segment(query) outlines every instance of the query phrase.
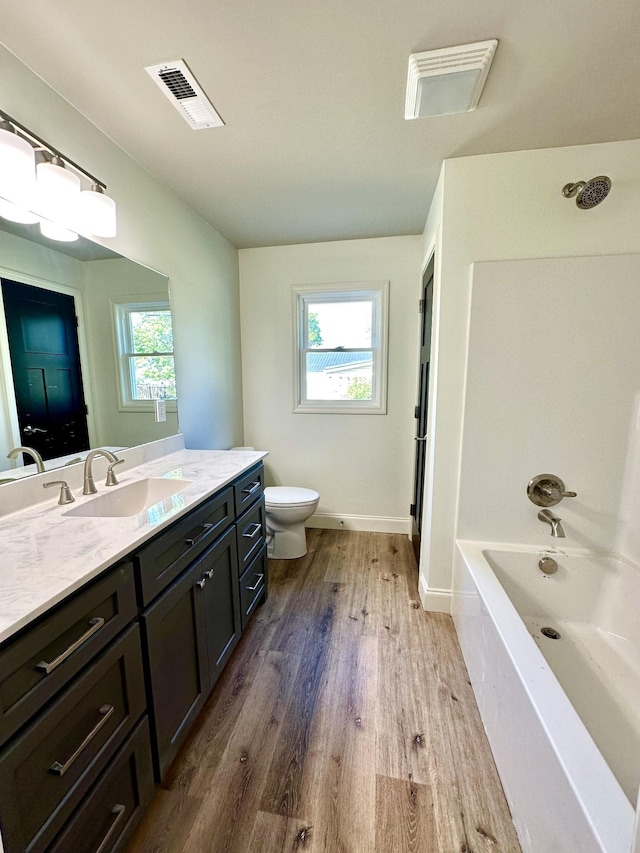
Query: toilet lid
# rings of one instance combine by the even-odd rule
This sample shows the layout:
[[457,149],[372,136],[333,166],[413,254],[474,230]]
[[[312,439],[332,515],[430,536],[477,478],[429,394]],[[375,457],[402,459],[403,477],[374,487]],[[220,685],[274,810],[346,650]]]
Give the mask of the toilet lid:
[[294,487],[266,487],[264,490],[265,502],[267,506],[301,506],[313,503],[319,499],[319,493],[310,489]]

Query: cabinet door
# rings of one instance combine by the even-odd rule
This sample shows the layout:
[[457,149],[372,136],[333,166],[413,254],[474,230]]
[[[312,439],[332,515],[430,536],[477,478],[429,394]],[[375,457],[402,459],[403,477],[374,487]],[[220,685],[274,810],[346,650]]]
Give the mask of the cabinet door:
[[132,565],[127,560],[93,582],[4,644],[0,653],[0,743],[3,743],[31,718],[93,658],[127,626],[136,615],[136,606]]
[[147,718],[145,716],[111,762],[108,768],[55,840],[48,853],[109,853],[124,848],[125,841],[133,832],[154,792],[153,777]]
[[144,710],[144,679],[138,625],[133,625],[89,667],[39,716],[9,744],[0,757],[0,816],[5,853],[18,853],[26,850],[41,853],[109,762]]
[[200,562],[201,574],[206,583],[203,592],[208,653],[210,690],[212,688],[240,637],[241,626],[237,560],[236,531],[235,525],[207,552],[203,556]]
[[234,483],[235,505],[235,516],[239,516],[258,499],[262,496],[264,489],[264,466],[260,463],[245,474]]
[[201,561],[199,560],[168,588],[142,616],[143,633],[149,664],[150,707],[152,723],[152,739],[157,778],[162,779],[196,716],[207,697],[209,689],[207,643],[205,624]]

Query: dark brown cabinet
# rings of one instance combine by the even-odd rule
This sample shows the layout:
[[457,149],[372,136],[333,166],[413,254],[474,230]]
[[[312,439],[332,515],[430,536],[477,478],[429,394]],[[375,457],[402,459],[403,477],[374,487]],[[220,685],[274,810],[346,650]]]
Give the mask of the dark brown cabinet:
[[110,642],[131,622],[137,612],[131,563],[125,561],[86,587],[79,593],[10,641],[0,653],[0,745],[4,742],[24,724],[49,700],[76,675],[79,670]]
[[134,625],[78,678],[0,754],[0,789],[2,793],[2,829],[5,851],[44,851],[87,792],[144,711],[146,702],[138,625]]
[[199,565],[196,564],[171,585],[143,615],[141,619],[146,656],[148,663],[148,680],[156,775],[161,779],[175,755],[182,741],[208,695],[208,665],[202,591],[199,585],[202,579]]
[[218,544],[209,550],[199,562],[206,583],[202,591],[207,639],[209,690],[213,688],[220,674],[241,636],[240,598],[237,577],[237,551],[235,537],[235,527],[231,527]]
[[0,825],[5,853],[56,853],[121,850],[153,794],[154,778],[162,779],[233,651],[250,616],[268,594],[262,466],[261,462],[139,547],[135,552],[0,646]]
[[145,717],[139,724],[114,758],[105,774],[88,795],[77,815],[68,823],[50,848],[50,853],[105,853],[122,849],[127,838],[132,832],[154,792],[154,782],[152,772],[148,723]]
[[234,525],[175,582],[142,614],[141,621],[148,665],[153,742],[157,777],[162,778],[240,637],[241,627],[237,578],[237,556]]

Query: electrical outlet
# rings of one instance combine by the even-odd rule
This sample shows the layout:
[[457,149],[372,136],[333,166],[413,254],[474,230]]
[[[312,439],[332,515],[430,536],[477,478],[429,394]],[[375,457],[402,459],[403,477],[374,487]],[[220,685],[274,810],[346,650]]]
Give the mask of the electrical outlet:
[[166,421],[166,400],[155,400],[155,418],[156,422],[162,422]]

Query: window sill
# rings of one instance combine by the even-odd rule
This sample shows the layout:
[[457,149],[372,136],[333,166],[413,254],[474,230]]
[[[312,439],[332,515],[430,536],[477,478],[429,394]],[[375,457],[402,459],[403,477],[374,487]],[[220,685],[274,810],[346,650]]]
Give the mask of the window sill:
[[[135,401],[137,402],[125,403],[120,403],[117,410],[122,413],[155,413],[155,401]],[[166,400],[166,410],[167,414],[172,413],[177,413],[177,404],[176,400]]]
[[331,414],[354,415],[387,415],[386,407],[376,403],[362,404],[364,403],[356,401],[352,402],[342,405],[304,402],[295,406],[293,410],[293,414]]

